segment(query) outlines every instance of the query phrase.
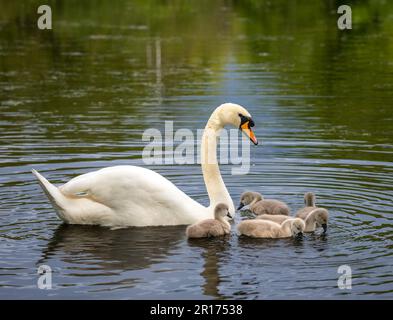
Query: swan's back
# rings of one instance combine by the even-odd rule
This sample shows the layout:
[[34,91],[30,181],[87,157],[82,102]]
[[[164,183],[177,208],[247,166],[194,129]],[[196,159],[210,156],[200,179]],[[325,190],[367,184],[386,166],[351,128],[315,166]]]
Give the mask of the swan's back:
[[305,207],[303,208],[298,210],[296,214],[296,217],[300,218],[304,220],[305,220],[309,213],[318,208],[316,207]]
[[263,215],[258,215],[255,219],[267,220],[272,221],[276,223],[280,224],[286,220],[291,218],[291,216],[285,215],[277,215],[265,214],[261,214]]
[[245,220],[241,222],[238,226],[238,232],[243,235],[251,237],[260,238],[278,238],[280,235],[280,228],[281,228],[279,224],[272,221],[256,219],[254,220]]
[[213,213],[189,197],[171,182],[159,174],[151,170],[145,168],[134,166],[114,166],[78,176],[74,178],[59,188],[62,193],[68,197],[73,198],[89,198],[110,208],[113,212],[113,221],[112,225],[126,225],[141,226],[189,224],[208,218],[212,217]]
[[186,232],[187,237],[190,238],[195,238],[214,237],[221,236],[229,233],[230,230],[219,221],[215,219],[207,219],[200,222],[187,227]]
[[263,214],[280,215],[289,215],[290,211],[289,207],[284,203],[278,200],[272,199],[264,199],[266,200],[261,200],[251,206],[251,210],[254,214],[259,215]]
[[153,193],[160,191],[166,190],[170,193],[178,192],[183,197],[189,197],[179,190],[172,182],[153,171],[142,167],[132,166],[112,166],[77,176],[58,188],[66,195],[73,196],[80,194],[85,194],[97,198],[97,200],[108,204],[113,201],[112,206],[120,205],[116,199],[120,198],[123,199],[130,195],[131,192],[136,189],[141,189],[144,191]]

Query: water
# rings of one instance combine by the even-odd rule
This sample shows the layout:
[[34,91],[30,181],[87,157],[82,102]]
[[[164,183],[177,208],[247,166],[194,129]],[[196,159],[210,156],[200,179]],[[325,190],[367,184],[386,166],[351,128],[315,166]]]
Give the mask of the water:
[[[199,298],[273,299],[278,298],[393,298],[392,250],[393,246],[393,185],[393,104],[393,4],[381,1],[354,2],[354,30],[344,32],[337,30],[334,0],[317,3],[277,1],[249,1],[241,3],[228,1],[187,3],[175,0],[172,4],[118,1],[80,3],[76,1],[50,2],[55,13],[52,32],[36,30],[36,2],[16,3],[0,1],[0,133],[0,298]],[[176,128],[202,129],[214,107],[225,101],[239,102],[250,110],[256,124],[255,131],[262,145],[251,148],[251,169],[249,175],[235,176],[230,174],[231,165],[220,166],[225,182],[236,204],[242,191],[253,190],[286,201],[294,211],[302,206],[304,191],[316,191],[319,206],[328,208],[331,216],[328,235],[308,234],[301,242],[290,239],[260,240],[239,238],[234,234],[224,239],[186,241],[183,226],[111,230],[99,227],[62,225],[30,172],[31,168],[37,169],[55,184],[62,184],[74,176],[107,166],[123,164],[142,165],[141,153],[145,144],[140,137],[146,128],[163,128],[165,120],[173,120]],[[149,167],[165,176],[193,198],[206,205],[208,201],[199,165],[164,165]],[[53,290],[37,290],[37,267],[43,264],[51,266],[53,273]],[[340,290],[337,286],[339,265],[350,265],[353,277],[352,290]]]

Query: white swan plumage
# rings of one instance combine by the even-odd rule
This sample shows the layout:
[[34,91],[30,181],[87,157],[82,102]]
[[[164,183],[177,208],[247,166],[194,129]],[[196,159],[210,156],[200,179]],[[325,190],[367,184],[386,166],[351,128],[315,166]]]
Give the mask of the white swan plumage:
[[203,206],[188,196],[167,179],[156,172],[139,166],[117,166],[109,167],[75,177],[65,184],[59,187],[53,185],[34,169],[32,171],[61,219],[65,222],[71,224],[88,224],[114,227],[121,226],[145,226],[186,225],[214,217],[214,208],[219,203],[225,203],[229,208],[230,215],[234,216],[235,212],[234,205],[222,179],[219,169],[216,156],[217,138],[224,126],[229,124],[238,127],[247,135],[254,144],[258,143],[251,129],[254,124],[248,111],[240,105],[229,103],[225,103],[216,108],[206,125],[202,138],[201,161],[203,175],[210,201],[209,207]]

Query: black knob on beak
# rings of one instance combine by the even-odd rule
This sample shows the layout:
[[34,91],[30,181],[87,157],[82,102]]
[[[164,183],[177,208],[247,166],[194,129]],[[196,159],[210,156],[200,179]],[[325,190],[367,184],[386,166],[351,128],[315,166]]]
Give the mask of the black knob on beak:
[[240,203],[237,209],[238,210],[242,209],[245,205],[242,203]]

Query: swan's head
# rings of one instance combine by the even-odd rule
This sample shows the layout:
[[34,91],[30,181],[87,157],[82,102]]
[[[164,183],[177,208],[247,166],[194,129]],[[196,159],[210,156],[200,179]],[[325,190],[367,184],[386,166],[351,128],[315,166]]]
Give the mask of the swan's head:
[[222,126],[228,125],[232,125],[238,128],[252,141],[254,145],[258,145],[258,141],[254,133],[251,128],[254,127],[255,124],[251,117],[250,113],[243,107],[237,104],[229,103],[224,103],[217,108],[214,113],[218,118],[218,120]]
[[311,207],[315,206],[316,198],[315,194],[312,192],[306,192],[304,196],[304,200],[305,206],[309,206]]
[[302,236],[306,226],[304,221],[302,219],[298,218],[293,218],[295,219],[288,219],[283,222],[283,224],[285,223],[289,223],[292,236],[295,237],[300,237]]
[[315,213],[315,219],[317,228],[318,227],[322,227],[325,233],[327,230],[327,226],[329,214],[327,210],[323,208],[318,208]]
[[227,217],[231,219],[232,219],[232,217],[229,212],[229,206],[223,203],[218,203],[220,204],[217,204],[214,210],[215,219],[221,219]]
[[239,206],[237,209],[238,210],[239,210],[255,201],[263,200],[263,196],[259,193],[255,192],[252,192],[248,191],[241,194]]

